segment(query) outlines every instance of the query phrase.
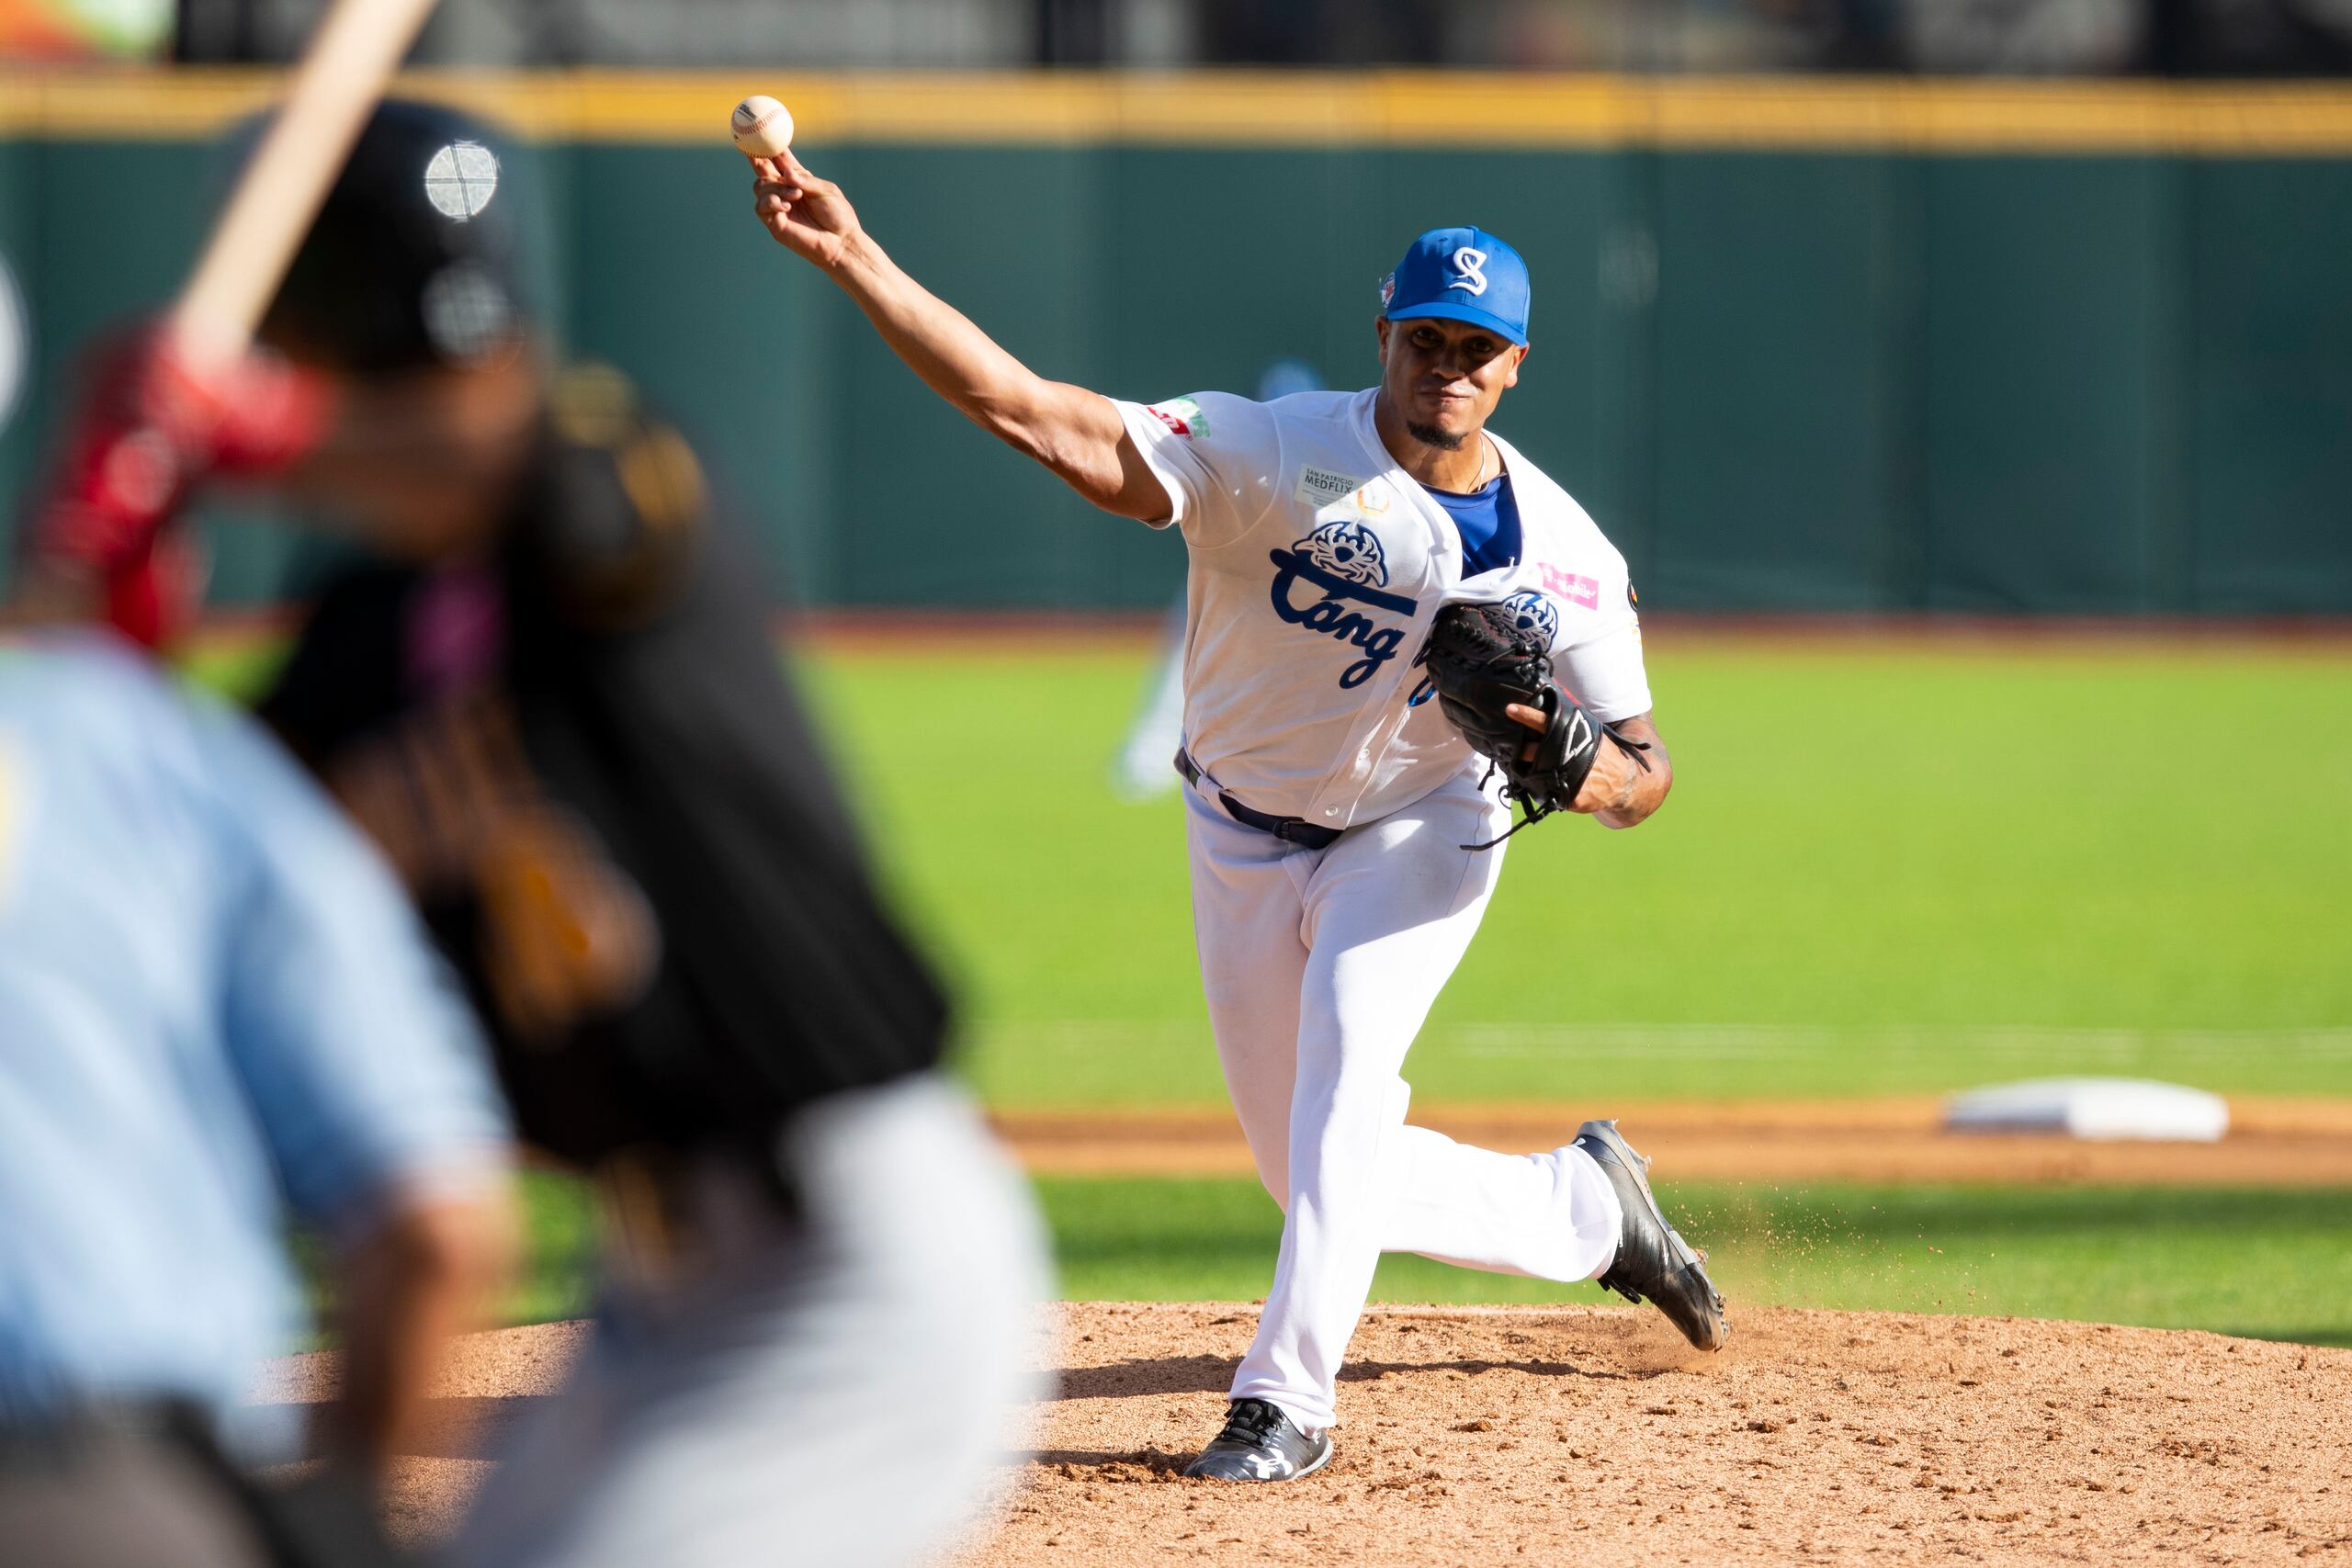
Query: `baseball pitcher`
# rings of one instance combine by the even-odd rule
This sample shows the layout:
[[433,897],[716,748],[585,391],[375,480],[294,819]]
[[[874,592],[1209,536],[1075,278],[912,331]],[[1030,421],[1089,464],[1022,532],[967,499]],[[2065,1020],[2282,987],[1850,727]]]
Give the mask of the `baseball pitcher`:
[[900,270],[865,231],[842,191],[786,153],[754,161],[754,211],[772,235],[842,286],[899,357],[943,398],[1106,511],[1182,534],[1190,556],[1182,750],[1198,954],[1223,1072],[1262,1180],[1287,1215],[1275,1276],[1224,1428],[1189,1470],[1194,1476],[1269,1482],[1307,1474],[1329,1461],[1340,1362],[1383,1251],[1412,1251],[1476,1269],[1600,1284],[1658,1305],[1694,1346],[1719,1348],[1725,1336],[1721,1296],[1650,1193],[1644,1159],[1603,1120],[1551,1153],[1506,1156],[1406,1124],[1405,1054],[1476,928],[1498,875],[1513,802],[1533,818],[1562,808],[1629,829],[1658,809],[1672,776],[1652,709],[1624,560],[1571,497],[1486,425],[1528,354],[1529,274],[1511,247],[1480,229],[1442,229],[1416,238],[1381,289],[1378,385],[1358,392],[1304,392],[1262,402],[1210,391],[1145,406],[1040,378]]

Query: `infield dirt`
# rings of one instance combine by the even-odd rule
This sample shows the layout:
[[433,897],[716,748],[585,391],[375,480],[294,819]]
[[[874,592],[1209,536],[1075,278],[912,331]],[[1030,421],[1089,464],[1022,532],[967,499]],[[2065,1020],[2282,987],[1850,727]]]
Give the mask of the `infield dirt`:
[[[959,1568],[1173,1561],[1466,1565],[1602,1561],[2138,1562],[2352,1562],[2352,1352],[2178,1332],[2052,1322],[1735,1308],[1732,1345],[1718,1357],[1688,1351],[1646,1307],[1380,1307],[1368,1314],[1351,1346],[1335,1462],[1320,1475],[1267,1489],[1185,1482],[1177,1472],[1221,1418],[1226,1382],[1252,1329],[1255,1308],[1239,1304],[1070,1303],[1057,1309],[1057,1391],[1020,1426],[1039,1457],[1008,1471],[1009,1495],[953,1561]],[[497,1432],[528,1401],[555,1388],[582,1331],[560,1325],[476,1336],[462,1347],[427,1454],[408,1461],[393,1503],[396,1526],[412,1540],[440,1534],[482,1474]],[[297,1403],[321,1397],[333,1380],[331,1356],[278,1362],[257,1396]]]

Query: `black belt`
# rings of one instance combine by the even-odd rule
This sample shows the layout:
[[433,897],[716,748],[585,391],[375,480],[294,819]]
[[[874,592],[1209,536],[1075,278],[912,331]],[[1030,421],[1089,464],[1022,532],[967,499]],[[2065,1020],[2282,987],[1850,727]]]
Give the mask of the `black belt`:
[[[1296,817],[1279,817],[1253,810],[1220,788],[1217,798],[1229,816],[1239,824],[1269,834],[1280,840],[1315,850],[1326,849],[1341,836],[1341,830],[1315,825]],[[1181,747],[1175,754],[1174,766],[1190,784],[1197,785],[1205,774]]]

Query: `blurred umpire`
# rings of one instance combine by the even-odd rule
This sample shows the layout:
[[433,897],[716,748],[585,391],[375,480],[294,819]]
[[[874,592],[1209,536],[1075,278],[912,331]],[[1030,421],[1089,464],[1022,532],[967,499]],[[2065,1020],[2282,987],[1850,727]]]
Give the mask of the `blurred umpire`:
[[774,1559],[843,1564],[901,1562],[935,1543],[965,1510],[999,1454],[1003,1411],[1026,1390],[1024,1326],[1044,1277],[1039,1234],[1025,1194],[966,1101],[939,1074],[947,1012],[935,980],[882,906],[848,812],[779,666],[757,565],[713,508],[694,454],[611,370],[553,371],[527,311],[519,167],[484,129],[442,108],[393,101],[374,116],[269,313],[263,338],[316,381],[333,415],[266,482],[276,497],[363,553],[327,582],[262,713],[386,852],[487,1020],[525,1138],[597,1174],[621,1235],[594,1348],[569,1391],[521,1433],[458,1548],[467,1564],[729,1564]]
[[[0,653],[0,1564],[9,1568],[356,1568],[390,1556],[372,1526],[369,1492],[392,1453],[413,1451],[443,1337],[472,1325],[503,1272],[511,1243],[506,1121],[473,1021],[380,859],[314,784],[243,715],[187,694],[124,639],[88,628],[40,633]],[[346,1358],[342,1396],[313,1436],[331,1463],[297,1487],[256,1483],[254,1463],[295,1456],[278,1408],[242,1404],[258,1358],[296,1348],[305,1321],[280,1229],[286,1207],[311,1221],[328,1242]]]

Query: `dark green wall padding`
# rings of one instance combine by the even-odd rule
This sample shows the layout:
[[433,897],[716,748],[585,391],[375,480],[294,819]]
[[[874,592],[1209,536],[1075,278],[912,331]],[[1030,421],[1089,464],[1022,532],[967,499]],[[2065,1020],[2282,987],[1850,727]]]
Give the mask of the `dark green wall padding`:
[[[1646,150],[1478,152],[1381,147],[944,146],[865,141],[803,153],[843,184],[899,260],[1045,374],[1147,400],[1208,387],[1249,391],[1272,359],[1301,357],[1336,386],[1371,378],[1375,280],[1416,231],[1473,221],[1512,239],[1535,269],[1534,353],[1497,424],[1580,498],[1630,556],[1646,604],[1716,610],[2352,614],[2352,159]],[[1183,567],[1173,540],[1099,515],[939,403],[888,355],[845,299],[754,227],[741,164],[722,148],[596,142],[534,149],[549,234],[550,308],[571,350],[616,361],[681,420],[808,602],[880,606],[1156,607],[1173,594]],[[0,141],[0,243],[31,298],[36,383],[0,439],[0,494],[26,482],[55,410],[58,366],[94,325],[162,299],[185,267],[202,222],[207,152],[198,144]],[[228,528],[217,596],[249,602],[282,589],[279,541]]]

